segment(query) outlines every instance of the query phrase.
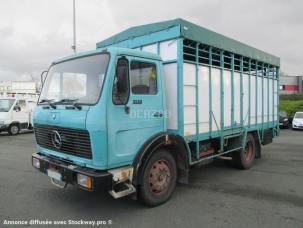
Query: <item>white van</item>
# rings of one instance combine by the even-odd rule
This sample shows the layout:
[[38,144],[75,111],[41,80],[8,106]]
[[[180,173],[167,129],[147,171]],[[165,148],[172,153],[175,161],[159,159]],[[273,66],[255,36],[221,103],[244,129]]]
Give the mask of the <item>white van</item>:
[[7,97],[3,97],[1,98],[0,99],[0,132],[5,131],[6,131],[11,135],[16,135],[23,129],[31,129],[33,128],[32,119],[32,114],[36,106],[36,100],[34,99],[25,98]]

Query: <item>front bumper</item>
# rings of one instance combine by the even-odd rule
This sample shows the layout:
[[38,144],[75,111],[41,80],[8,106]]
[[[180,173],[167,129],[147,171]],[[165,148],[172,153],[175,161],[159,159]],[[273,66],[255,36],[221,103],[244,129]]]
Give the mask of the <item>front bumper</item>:
[[294,129],[302,129],[303,131],[303,125],[297,125],[293,124],[292,127]]
[[3,125],[4,124],[0,125],[0,131],[6,131],[8,128],[10,126],[5,124]]
[[[97,189],[104,189],[109,191],[113,189],[113,178],[112,174],[105,171],[96,170],[90,168],[80,167],[67,162],[64,162],[58,159],[51,157],[47,157],[39,153],[33,153],[32,156],[32,165],[33,163],[33,158],[38,159],[40,163],[40,168],[36,168],[33,164],[33,167],[37,169],[46,175],[49,169],[54,170],[59,173],[60,173],[62,177],[62,181],[69,184],[77,185],[81,188],[89,191],[93,191]],[[90,177],[92,181],[92,188],[88,189],[82,186],[77,183],[77,173]]]

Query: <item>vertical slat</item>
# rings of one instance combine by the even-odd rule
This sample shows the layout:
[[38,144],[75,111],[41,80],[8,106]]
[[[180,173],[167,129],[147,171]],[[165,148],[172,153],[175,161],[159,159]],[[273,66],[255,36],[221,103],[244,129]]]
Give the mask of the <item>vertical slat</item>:
[[199,140],[199,122],[200,124],[199,117],[199,80],[198,76],[199,70],[199,43],[197,43],[196,46],[196,53],[195,51],[196,59],[196,79],[195,77],[196,83],[196,155],[197,161],[200,157],[200,153]]
[[243,56],[241,56],[240,59],[240,119],[241,127],[245,126],[244,125],[243,114],[243,98],[244,94],[243,89]]
[[234,55],[232,52],[231,57],[231,124],[232,128],[234,125],[234,121],[235,123],[234,118]]
[[271,84],[272,88],[272,124],[274,123],[275,119],[275,88],[276,72],[273,71],[272,74],[273,74],[272,77],[272,84],[271,82],[272,86]]
[[248,126],[250,129],[251,121],[251,59],[249,59],[248,66],[249,70],[248,68],[249,73],[248,76],[249,74],[248,91]]
[[277,127],[279,130],[279,105],[280,103],[279,98],[280,92],[279,88],[280,76],[280,67],[278,67],[276,68],[277,80],[277,109],[276,107],[277,111],[277,115],[276,119],[277,117],[277,121],[276,125],[277,123]]
[[178,87],[177,95],[178,97],[178,127],[180,135],[184,135],[184,117],[183,98],[183,38],[180,38],[176,41],[178,42],[177,49],[177,69]]
[[269,109],[270,105],[269,100],[270,102],[269,97],[269,65],[267,65],[267,75],[266,73],[267,77],[267,108],[266,106],[267,110],[267,128],[269,128],[269,115],[270,117],[269,113],[270,115]]
[[209,135],[211,138],[212,132],[212,78],[211,74],[212,70],[212,47],[209,47]]
[[255,64],[256,64],[255,67],[255,77],[256,75],[255,82],[256,80],[255,87],[255,122],[257,123],[255,123],[257,126],[258,122],[258,61],[256,61]]
[[263,141],[264,125],[264,64],[263,62],[261,67],[262,71],[261,69],[262,76],[262,139]]
[[224,131],[224,80],[223,76],[224,68],[224,59],[223,50],[220,50],[220,91],[221,89],[220,94],[220,116],[221,114],[220,118],[221,138],[221,146],[220,150],[223,151],[224,149],[224,141],[223,137]]

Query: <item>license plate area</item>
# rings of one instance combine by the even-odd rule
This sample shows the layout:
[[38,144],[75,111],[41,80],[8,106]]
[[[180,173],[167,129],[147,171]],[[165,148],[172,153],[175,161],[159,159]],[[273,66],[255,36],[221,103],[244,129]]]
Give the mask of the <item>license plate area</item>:
[[52,178],[59,181],[62,181],[62,174],[61,174],[55,170],[51,169],[47,169],[47,175]]

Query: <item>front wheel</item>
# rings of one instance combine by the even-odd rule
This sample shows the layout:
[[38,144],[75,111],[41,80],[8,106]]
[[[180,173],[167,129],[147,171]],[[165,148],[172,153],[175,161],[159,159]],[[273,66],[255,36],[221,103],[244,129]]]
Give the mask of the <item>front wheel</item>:
[[249,134],[248,133],[246,142],[245,147],[243,150],[233,152],[232,157],[233,164],[238,168],[241,169],[248,169],[252,166],[255,159],[256,153],[256,149],[255,140],[252,134]]
[[16,124],[11,124],[8,129],[8,133],[11,135],[15,135],[19,134],[20,130],[19,126]]
[[141,183],[139,187],[140,197],[144,204],[151,206],[156,206],[161,204],[167,201],[171,196],[173,192],[176,185],[177,175],[177,170],[175,158],[173,156],[170,152],[164,149],[160,149],[154,153],[145,166],[144,170],[142,172],[141,179]]

